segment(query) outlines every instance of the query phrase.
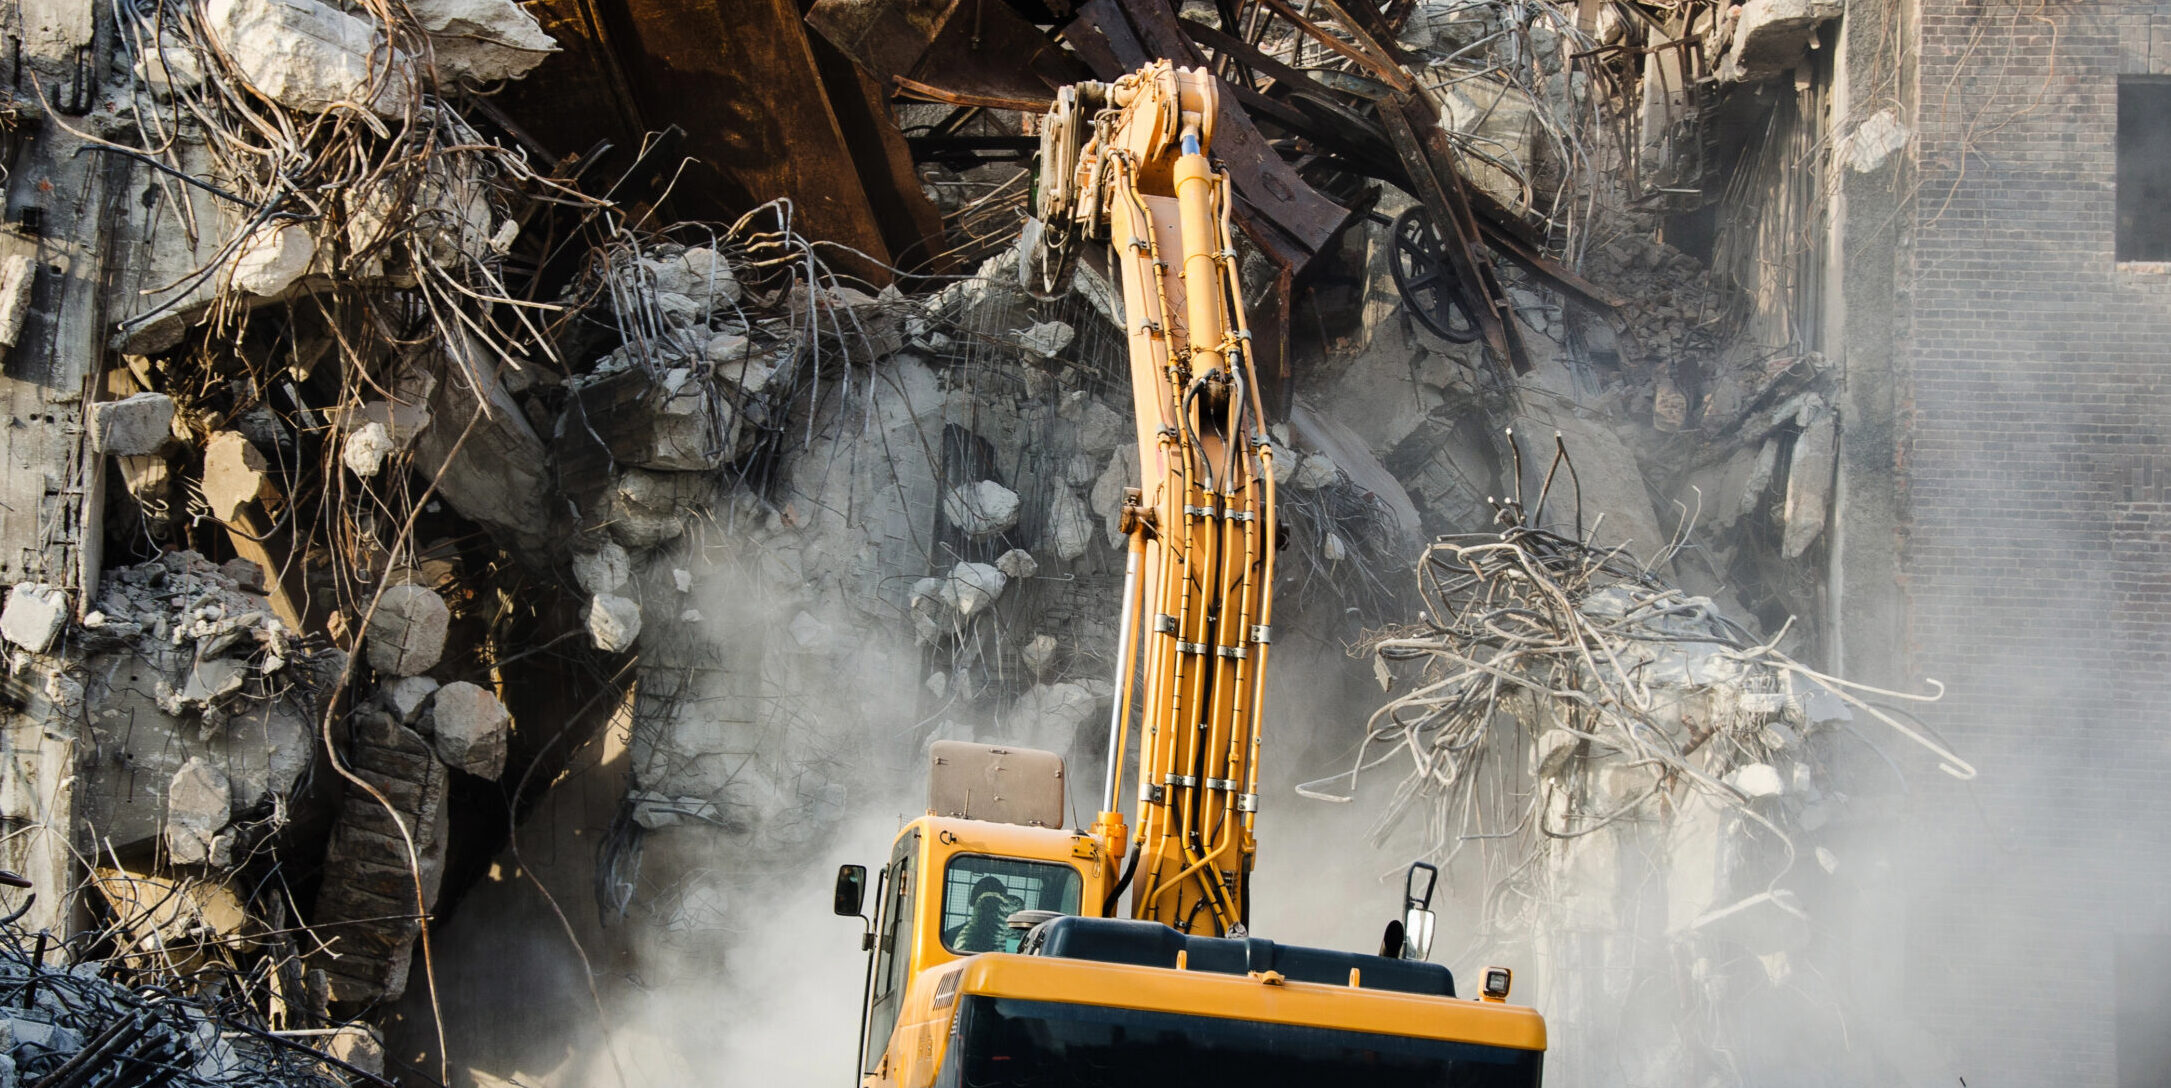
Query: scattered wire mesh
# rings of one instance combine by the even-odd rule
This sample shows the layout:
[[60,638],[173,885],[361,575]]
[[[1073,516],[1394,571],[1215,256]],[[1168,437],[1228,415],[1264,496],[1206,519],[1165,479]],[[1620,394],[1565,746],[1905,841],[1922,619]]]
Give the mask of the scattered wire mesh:
[[1416,568],[1425,609],[1418,624],[1384,633],[1369,645],[1383,687],[1400,679],[1408,686],[1373,713],[1350,771],[1298,787],[1309,798],[1347,802],[1363,773],[1396,763],[1405,767],[1373,831],[1381,839],[1412,815],[1424,823],[1418,856],[1447,865],[1473,846],[1481,853],[1489,930],[1512,933],[1544,902],[1552,871],[1537,862],[1563,844],[1620,822],[1656,822],[1671,819],[1691,792],[1735,812],[1770,835],[1785,859],[1769,876],[1775,888],[1796,854],[1788,830],[1753,802],[1783,789],[1777,768],[1803,759],[1803,738],[1826,728],[1851,731],[1854,714],[1880,723],[1928,751],[1956,778],[1973,778],[1975,770],[1893,702],[1934,702],[1944,689],[1918,694],[1867,687],[1811,669],[1778,648],[1786,632],[1763,641],[1717,612],[1713,602],[1669,587],[1632,553],[1592,544],[1597,525],[1574,537],[1539,528],[1554,485],[1574,489],[1574,467],[1556,439],[1556,454],[1534,504],[1518,497],[1494,503],[1502,532],[1439,537]]
[[151,1088],[158,1085],[247,1086],[254,1088],[333,1088],[364,1083],[390,1086],[383,1078],[324,1053],[312,1046],[338,1034],[339,1029],[278,1031],[248,999],[262,982],[236,974],[221,985],[211,973],[199,971],[193,979],[176,974],[165,957],[140,953],[105,955],[112,932],[91,929],[63,941],[19,927],[20,910],[0,923],[0,1017],[8,1026],[12,1081],[49,1088]]

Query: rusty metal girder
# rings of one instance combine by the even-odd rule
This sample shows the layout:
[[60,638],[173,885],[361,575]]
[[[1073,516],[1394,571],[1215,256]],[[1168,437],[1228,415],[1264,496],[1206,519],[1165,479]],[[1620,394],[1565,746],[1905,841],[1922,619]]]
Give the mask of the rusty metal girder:
[[1056,88],[1090,77],[1087,68],[1000,0],[816,0],[805,18],[824,38],[888,86],[900,78],[947,95],[1037,103],[1040,109],[1053,101]]

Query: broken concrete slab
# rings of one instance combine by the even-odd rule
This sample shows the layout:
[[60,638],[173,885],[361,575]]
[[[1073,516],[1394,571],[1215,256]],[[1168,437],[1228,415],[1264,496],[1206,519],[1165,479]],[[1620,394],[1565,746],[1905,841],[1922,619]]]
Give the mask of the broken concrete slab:
[[313,0],[208,0],[203,9],[203,25],[254,90],[288,108],[317,114],[343,103],[364,105],[383,116],[396,116],[406,109],[411,87],[406,56],[388,46],[372,22]]
[[328,997],[334,1002],[361,1002],[398,997],[406,988],[414,938],[417,934],[416,908],[436,903],[448,835],[446,804],[448,773],[427,741],[382,713],[368,710],[355,714],[351,760],[354,772],[376,790],[375,795],[349,782],[330,837],[313,924],[339,933],[338,954],[312,953],[309,966],[326,972]]
[[232,797],[228,778],[222,770],[199,757],[192,757],[175,773],[168,786],[164,839],[169,854],[176,863],[224,865],[232,863],[227,851],[231,842],[222,842],[219,833],[230,819]]
[[415,468],[424,478],[437,480],[437,494],[463,515],[498,534],[520,550],[541,553],[550,550],[550,518],[546,512],[548,458],[545,446],[497,374],[505,361],[471,337],[463,337],[459,343],[441,350],[443,376],[425,396],[432,419],[444,421],[423,430],[414,443]]
[[639,602],[609,593],[597,593],[591,599],[585,615],[585,622],[595,647],[606,652],[623,652],[631,648],[642,630],[642,617]]
[[430,711],[433,744],[438,757],[449,767],[493,781],[502,775],[507,755],[510,713],[493,693],[471,683],[457,680],[437,690]]
[[35,653],[45,653],[66,625],[69,614],[69,600],[65,590],[44,583],[20,582],[10,589],[4,609],[0,611],[0,634],[9,642]]
[[511,0],[407,0],[407,7],[430,37],[432,61],[441,76],[487,84],[524,76],[560,47],[541,27],[536,18]]
[[1014,528],[1018,523],[1020,500],[1016,492],[990,479],[952,487],[943,500],[943,512],[948,522],[969,536],[978,537],[991,535]]
[[1724,58],[1716,72],[1721,82],[1756,82],[1775,78],[1795,68],[1803,59],[1822,24],[1839,16],[1845,5],[1839,0],[1749,0],[1741,5]]
[[1805,408],[1803,413],[1811,415],[1796,438],[1786,480],[1783,519],[1782,553],[1788,558],[1800,557],[1821,533],[1827,520],[1834,481],[1838,443],[1838,417],[1830,408]]
[[96,402],[89,406],[86,423],[92,447],[97,452],[113,455],[147,455],[155,453],[172,439],[173,401],[165,393],[143,392],[116,400]]
[[354,1067],[373,1077],[382,1077],[385,1069],[386,1054],[384,1046],[374,1029],[365,1024],[347,1024],[325,1039],[322,1050],[328,1057]]
[[404,584],[383,587],[365,631],[365,650],[368,663],[379,672],[391,676],[416,676],[434,666],[441,655],[450,619],[449,608],[437,593],[425,586]]

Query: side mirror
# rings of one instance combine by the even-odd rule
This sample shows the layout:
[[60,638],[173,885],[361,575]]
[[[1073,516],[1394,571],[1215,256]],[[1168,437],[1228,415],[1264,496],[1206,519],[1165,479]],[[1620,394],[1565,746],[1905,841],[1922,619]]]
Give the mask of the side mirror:
[[1421,908],[1409,908],[1402,923],[1403,935],[1402,958],[1422,961],[1428,959],[1436,922],[1434,912]]
[[[1406,874],[1403,931],[1403,959],[1428,960],[1435,927],[1435,916],[1429,907],[1436,887],[1438,872],[1436,866],[1423,862],[1414,862]],[[1420,886],[1420,874],[1424,880]]]
[[861,916],[867,872],[865,866],[848,864],[840,867],[835,881],[833,907],[835,915],[847,917]]

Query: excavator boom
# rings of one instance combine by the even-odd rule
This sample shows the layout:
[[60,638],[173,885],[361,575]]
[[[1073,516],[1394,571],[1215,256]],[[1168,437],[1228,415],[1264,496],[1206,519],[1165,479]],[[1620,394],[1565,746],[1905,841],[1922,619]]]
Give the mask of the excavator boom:
[[1185,932],[1230,933],[1245,924],[1253,854],[1262,681],[1271,631],[1274,507],[1271,459],[1238,280],[1229,179],[1208,158],[1221,85],[1209,73],[1157,63],[1110,84],[1084,84],[1067,90],[1043,124],[1042,237],[1060,248],[1086,238],[1108,242],[1122,283],[1142,486],[1127,496],[1122,523],[1129,542],[1107,777],[1099,827],[1114,857],[1124,854],[1119,807],[1133,719],[1138,723],[1135,839],[1126,869],[1133,917],[1161,921]]

